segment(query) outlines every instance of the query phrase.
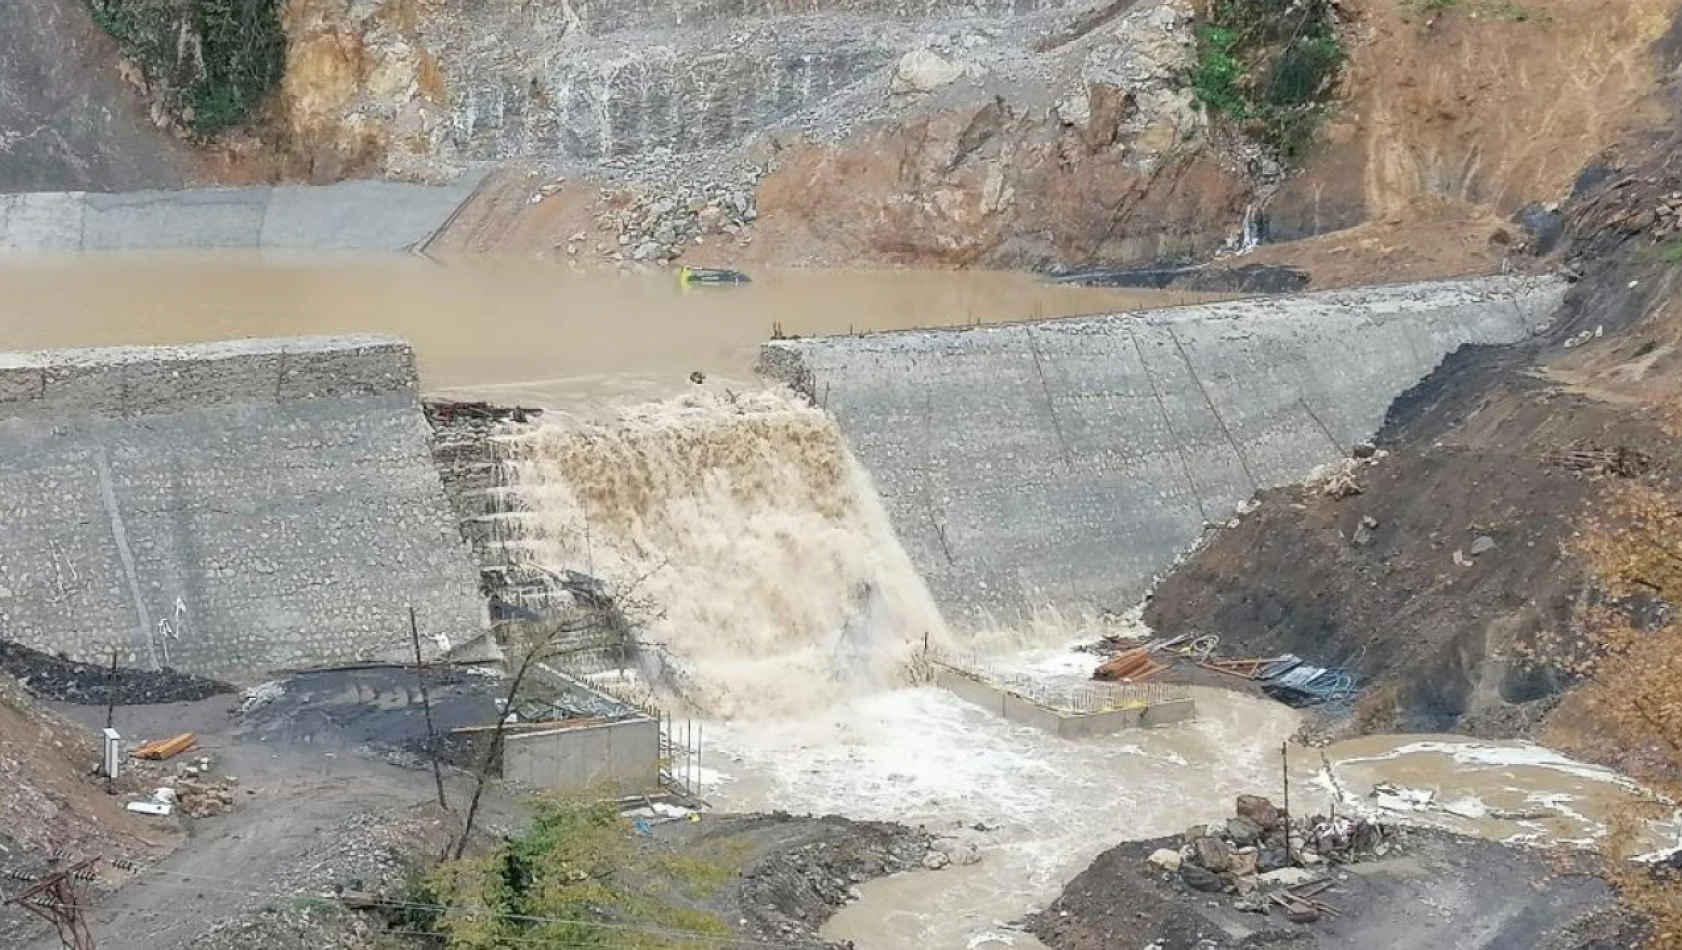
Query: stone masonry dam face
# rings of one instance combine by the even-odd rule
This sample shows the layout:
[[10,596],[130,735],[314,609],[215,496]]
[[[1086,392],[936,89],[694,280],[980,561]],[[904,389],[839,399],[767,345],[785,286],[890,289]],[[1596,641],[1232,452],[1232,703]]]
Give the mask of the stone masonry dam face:
[[0,637],[83,661],[108,662],[114,649],[125,665],[174,668],[238,681],[260,678],[273,669],[405,656],[410,650],[407,607],[416,608],[428,653],[477,637],[486,624],[476,573],[430,457],[410,349],[399,341],[376,336],[244,341],[183,347],[68,350],[0,354],[0,504],[6,527],[0,538]]
[[902,542],[951,622],[1016,621],[1045,608],[1074,614],[1127,609],[1214,524],[1225,522],[1258,490],[1302,482],[1377,432],[1391,403],[1462,345],[1516,343],[1543,328],[1563,298],[1563,284],[1549,279],[1491,278],[1374,288],[1014,325],[776,341],[762,348],[762,371],[800,389],[835,415],[851,448],[872,475]]

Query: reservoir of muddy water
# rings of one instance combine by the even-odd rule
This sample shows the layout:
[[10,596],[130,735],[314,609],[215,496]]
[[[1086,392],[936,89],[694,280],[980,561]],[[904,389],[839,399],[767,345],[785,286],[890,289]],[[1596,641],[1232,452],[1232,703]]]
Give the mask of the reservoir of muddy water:
[[1049,285],[1030,275],[998,272],[794,271],[755,273],[750,285],[682,288],[672,272],[623,275],[581,272],[537,262],[451,260],[440,263],[422,257],[265,257],[201,254],[18,258],[0,262],[0,349],[183,343],[244,337],[376,332],[400,336],[413,344],[428,393],[527,405],[579,407],[601,402],[666,397],[682,390],[697,370],[718,386],[751,386],[758,345],[775,334],[816,335],[1033,319],[1168,306],[1213,299],[1213,295]]

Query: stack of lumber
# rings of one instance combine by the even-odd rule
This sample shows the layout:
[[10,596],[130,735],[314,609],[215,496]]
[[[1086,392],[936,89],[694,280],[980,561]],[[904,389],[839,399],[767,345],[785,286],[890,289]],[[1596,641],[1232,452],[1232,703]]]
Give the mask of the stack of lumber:
[[196,743],[196,735],[192,733],[185,733],[165,740],[157,740],[143,744],[134,750],[133,757],[150,760],[167,760],[193,747]]
[[1147,648],[1139,647],[1119,653],[1099,665],[1094,674],[1094,679],[1106,681],[1140,682],[1160,675],[1167,670],[1168,666],[1153,659]]

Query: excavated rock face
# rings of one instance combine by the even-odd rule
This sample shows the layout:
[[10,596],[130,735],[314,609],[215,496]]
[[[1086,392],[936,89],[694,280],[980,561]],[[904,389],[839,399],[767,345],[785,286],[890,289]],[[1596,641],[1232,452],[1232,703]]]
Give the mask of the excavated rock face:
[[[1094,135],[1093,128],[1106,128],[1101,106],[1084,129],[1013,112],[1001,100],[950,109],[867,134],[859,144],[841,150],[810,146],[796,150],[759,188],[760,239],[778,247],[802,248],[810,259],[828,263],[869,262],[903,265],[1073,266],[1207,255],[1229,239],[1248,199],[1245,184],[1202,152],[1170,157],[1155,167],[1139,168],[1120,147],[1097,144],[1114,136],[1114,130]],[[1095,101],[1126,102],[1112,87],[1101,87]],[[829,181],[846,181],[846,189],[824,187]]]

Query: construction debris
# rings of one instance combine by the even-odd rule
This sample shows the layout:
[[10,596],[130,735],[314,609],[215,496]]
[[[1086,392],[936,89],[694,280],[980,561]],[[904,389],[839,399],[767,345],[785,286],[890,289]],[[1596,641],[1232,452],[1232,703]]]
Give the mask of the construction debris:
[[1246,795],[1238,798],[1234,816],[1225,821],[1191,827],[1182,835],[1179,850],[1161,849],[1151,854],[1146,862],[1159,872],[1178,879],[1182,885],[1195,891],[1236,895],[1236,910],[1264,914],[1278,908],[1291,922],[1310,923],[1342,912],[1316,896],[1335,885],[1322,866],[1360,861],[1389,851],[1388,832],[1376,823],[1346,817],[1314,818],[1289,825],[1286,814],[1265,797]]
[[1114,655],[1097,667],[1093,679],[1139,681],[1160,676],[1171,667],[1153,659],[1153,654],[1165,655],[1173,660],[1186,660],[1208,670],[1260,683],[1266,695],[1292,706],[1302,707],[1347,700],[1358,692],[1354,675],[1344,669],[1313,666],[1292,653],[1264,658],[1225,658],[1214,655],[1220,641],[1218,636],[1183,634],[1166,639],[1156,640]]
[[184,733],[168,739],[145,743],[134,750],[133,757],[158,761],[169,759],[193,747],[198,739],[194,733]]
[[1139,647],[1119,653],[1098,666],[1093,675],[1096,680],[1111,682],[1142,682],[1156,677],[1167,671],[1169,667],[1165,664],[1156,661],[1151,657],[1147,648]]

